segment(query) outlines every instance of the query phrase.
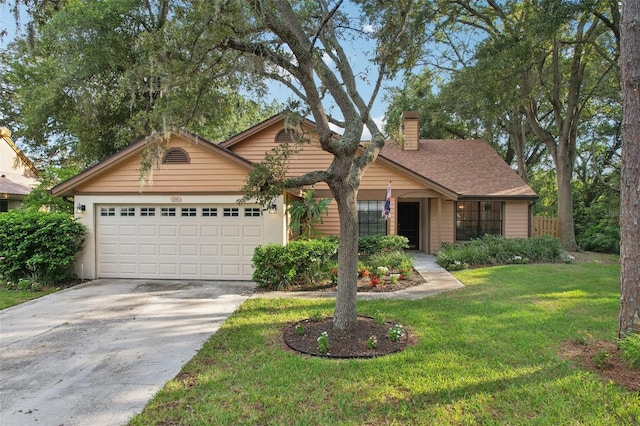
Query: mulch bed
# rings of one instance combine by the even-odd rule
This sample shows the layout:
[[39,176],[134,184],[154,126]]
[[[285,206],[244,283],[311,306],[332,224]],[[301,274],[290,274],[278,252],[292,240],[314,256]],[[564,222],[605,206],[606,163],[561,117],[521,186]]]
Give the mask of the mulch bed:
[[[389,329],[395,324],[387,322],[381,324],[368,317],[358,317],[357,325],[354,329],[346,330],[334,329],[332,316],[318,321],[307,319],[286,325],[283,332],[283,337],[286,344],[291,350],[302,354],[332,358],[370,358],[398,352],[415,343],[416,339],[405,330],[399,341],[392,341],[387,337]],[[318,338],[324,332],[328,333],[328,353],[321,353],[318,348]],[[377,347],[373,349],[367,348],[367,340],[373,336],[377,337]],[[305,333],[300,335],[295,331],[300,324]]]
[[[561,346],[559,355],[565,359],[572,360],[588,370],[596,373],[605,380],[614,382],[632,392],[640,392],[640,370],[633,369],[629,368],[621,358],[616,342],[599,340],[594,340],[586,344],[579,343],[574,341],[565,341]],[[607,354],[606,359],[602,360],[602,353]]]

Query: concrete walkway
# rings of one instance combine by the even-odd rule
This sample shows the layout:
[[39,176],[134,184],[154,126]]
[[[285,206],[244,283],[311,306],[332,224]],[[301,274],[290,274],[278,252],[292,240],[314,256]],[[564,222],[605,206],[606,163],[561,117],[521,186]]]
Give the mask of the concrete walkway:
[[[393,292],[362,292],[358,293],[358,299],[362,300],[375,299],[407,299],[412,300],[419,299],[440,293],[464,287],[464,285],[443,268],[436,264],[434,256],[426,254],[422,252],[411,252],[415,268],[425,280],[426,282],[420,285]],[[335,298],[335,292],[317,291],[319,292],[308,291],[294,292],[274,291],[254,293],[250,298],[324,298],[331,297]]]

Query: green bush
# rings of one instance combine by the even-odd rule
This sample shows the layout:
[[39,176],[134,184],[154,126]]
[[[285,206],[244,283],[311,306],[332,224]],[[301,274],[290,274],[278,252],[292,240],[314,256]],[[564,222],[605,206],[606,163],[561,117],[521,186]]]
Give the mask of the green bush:
[[586,230],[579,236],[578,243],[581,249],[588,251],[592,251],[606,253],[620,253],[620,227],[611,225],[605,226],[594,225],[586,228]]
[[622,352],[622,357],[626,364],[631,368],[636,369],[640,369],[640,334],[633,334],[625,337],[624,339],[620,340],[619,345]]
[[376,235],[374,236],[364,236],[359,238],[358,243],[358,251],[361,256],[369,256],[384,252],[395,252],[408,247],[408,240],[406,237],[398,235]]
[[500,264],[516,264],[534,262],[563,262],[562,249],[559,239],[546,236],[527,239],[517,238],[508,238],[496,235],[484,235],[486,236],[462,243],[443,243],[440,250],[436,256],[436,263],[448,270],[459,270],[471,266],[493,265]]
[[323,280],[332,278],[332,269],[336,266],[334,258],[337,251],[338,245],[335,238],[322,238],[318,239],[293,241],[284,246],[274,243],[256,247],[252,260],[254,268],[253,279],[259,286],[275,290],[279,290],[295,285],[313,284]]
[[385,267],[394,270],[399,270],[407,267],[412,267],[412,261],[410,257],[407,253],[400,251],[393,251],[395,252],[382,253],[371,256],[363,260],[363,264],[371,271],[375,271],[380,267]]
[[63,213],[49,213],[28,209],[8,212],[0,215],[0,275],[4,280],[17,282],[28,277],[35,281],[39,281],[46,285],[55,284],[75,277],[72,267],[76,253],[80,251],[87,232],[86,227],[73,219],[70,215]]

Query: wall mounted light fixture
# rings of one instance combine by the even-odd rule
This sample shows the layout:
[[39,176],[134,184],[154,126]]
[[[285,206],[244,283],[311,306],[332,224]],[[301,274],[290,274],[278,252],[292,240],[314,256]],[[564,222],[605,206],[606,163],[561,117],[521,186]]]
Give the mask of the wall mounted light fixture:
[[79,213],[84,213],[86,210],[86,206],[83,204],[77,204],[76,209],[76,213],[81,214]]
[[272,203],[269,207],[268,211],[269,211],[270,214],[275,214],[277,211],[277,207],[275,203]]

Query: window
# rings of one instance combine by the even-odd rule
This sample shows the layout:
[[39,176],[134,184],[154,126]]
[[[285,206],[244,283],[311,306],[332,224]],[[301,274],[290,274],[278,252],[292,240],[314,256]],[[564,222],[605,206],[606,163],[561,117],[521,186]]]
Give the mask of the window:
[[170,216],[176,216],[176,209],[173,207],[170,208],[166,207],[162,207],[161,210],[161,216],[169,217]]
[[239,209],[237,208],[224,208],[223,211],[223,216],[226,217],[238,217],[239,215]]
[[474,238],[480,237],[486,234],[491,234],[502,235],[502,202],[494,201],[466,201],[464,202],[457,202],[456,207],[456,240],[461,241],[465,241]]
[[216,217],[217,215],[217,208],[213,208],[206,207],[202,208],[202,216],[205,217]]
[[141,207],[140,210],[140,216],[150,217],[151,216],[155,216],[155,208],[153,207]]
[[100,216],[115,216],[115,207],[101,207],[100,210]]
[[245,208],[244,211],[244,216],[247,217],[257,217],[261,216],[261,209],[259,208]]
[[0,213],[3,212],[8,212],[8,201],[9,200],[3,199],[1,200],[0,201]]
[[135,208],[133,207],[121,207],[120,210],[120,216],[135,216]]
[[168,151],[163,158],[163,164],[172,164],[189,163],[190,161],[188,154],[182,149],[178,148],[173,148]]
[[360,236],[377,235],[387,235],[387,221],[382,216],[382,212],[384,205],[384,201],[357,201],[358,215],[358,230]]
[[181,208],[181,216],[184,217],[194,217],[197,215],[196,211],[198,210],[194,207],[190,207],[188,208]]

